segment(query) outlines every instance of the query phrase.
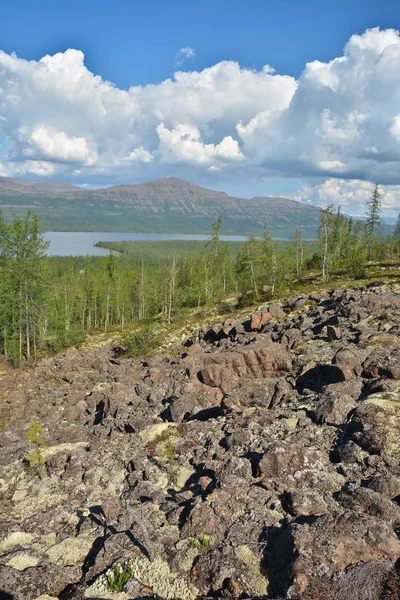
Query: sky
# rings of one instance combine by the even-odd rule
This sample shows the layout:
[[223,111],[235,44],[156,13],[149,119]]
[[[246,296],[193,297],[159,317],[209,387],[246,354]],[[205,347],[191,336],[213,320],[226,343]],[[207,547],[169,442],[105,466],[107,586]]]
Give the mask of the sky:
[[362,215],[374,182],[381,183],[384,216],[394,218],[400,209],[400,2],[389,0],[246,0],[158,1],[117,0],[113,2],[72,0],[64,3],[45,0],[22,0],[4,5],[0,21],[0,175],[30,178],[52,178],[92,187],[145,181],[166,176],[175,176],[238,196],[278,195],[317,205],[340,204],[347,214]]

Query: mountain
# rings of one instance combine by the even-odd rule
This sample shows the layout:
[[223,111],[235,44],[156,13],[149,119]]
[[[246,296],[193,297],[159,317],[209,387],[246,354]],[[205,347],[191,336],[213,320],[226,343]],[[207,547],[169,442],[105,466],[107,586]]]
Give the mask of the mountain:
[[50,180],[45,181],[35,180],[29,180],[5,177],[0,177],[0,196],[8,193],[13,194],[24,193],[34,195],[40,195],[44,193],[58,193],[69,192],[75,190],[80,190],[80,188],[71,184]]
[[265,222],[273,237],[286,237],[294,232],[296,225],[303,230],[305,237],[315,237],[320,211],[318,207],[303,204],[286,198],[272,197],[256,197],[249,199],[230,196],[223,192],[211,190],[176,178],[166,178],[135,185],[119,185],[100,189],[90,190],[55,181],[42,182],[0,177],[0,205],[7,219],[31,209],[38,215],[43,231],[113,231],[207,233],[211,224],[219,214],[224,213],[224,233],[243,235],[260,233]]

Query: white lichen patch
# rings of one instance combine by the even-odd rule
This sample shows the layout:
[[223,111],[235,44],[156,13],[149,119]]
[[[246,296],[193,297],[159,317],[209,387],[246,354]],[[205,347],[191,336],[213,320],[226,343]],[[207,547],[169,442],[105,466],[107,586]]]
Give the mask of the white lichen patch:
[[13,520],[21,521],[37,514],[43,513],[53,507],[58,506],[64,502],[69,496],[65,493],[60,493],[58,489],[58,481],[55,479],[41,479],[39,485],[36,479],[29,479],[25,476],[21,476],[18,482],[14,493],[12,497],[13,509],[10,516]]
[[176,429],[177,425],[173,423],[169,423],[161,422],[147,427],[139,434],[143,442],[146,443],[154,441],[158,437],[163,434],[167,431],[172,435],[176,432],[173,431]]
[[4,539],[0,541],[0,553],[6,553],[11,551],[19,547],[32,543],[33,538],[32,534],[26,532],[20,531],[16,531],[11,533]]
[[69,537],[52,547],[48,549],[47,554],[50,562],[52,562],[58,565],[67,566],[81,566],[93,544],[95,537],[93,536],[81,536],[75,537]]
[[[168,563],[158,557],[152,562],[144,558],[137,557],[132,559],[129,564],[132,570],[132,577],[143,585],[150,588],[155,596],[161,600],[173,600],[178,598],[181,600],[195,600],[199,595],[199,590],[191,584],[180,578],[178,574],[171,572]],[[97,580],[85,593],[85,598],[98,598],[114,600],[124,600],[130,598],[129,594],[111,592],[107,586],[107,573]]]
[[87,448],[90,444],[87,442],[78,442],[73,444],[65,443],[54,446],[52,446],[42,449],[42,453],[45,459],[55,455],[60,453],[69,454],[81,448]]
[[177,490],[181,490],[185,485],[188,480],[196,471],[191,467],[184,466],[180,466],[175,469],[173,476],[173,483],[172,487]]
[[248,545],[242,545],[235,548],[235,555],[245,566],[240,577],[247,587],[247,592],[256,595],[262,596],[267,594],[268,580],[260,573],[259,564],[260,560]]
[[28,568],[37,566],[39,564],[39,560],[37,557],[27,554],[18,554],[10,559],[6,564],[6,566],[10,567],[19,571],[23,571]]

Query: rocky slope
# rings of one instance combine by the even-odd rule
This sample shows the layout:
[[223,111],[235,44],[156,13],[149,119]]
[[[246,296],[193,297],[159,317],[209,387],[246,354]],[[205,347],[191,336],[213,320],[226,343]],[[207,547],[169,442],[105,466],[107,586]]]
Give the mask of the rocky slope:
[[[296,298],[283,305],[274,304],[254,314],[250,321],[229,320],[195,333],[183,350],[143,362],[122,358],[117,349],[71,350],[25,371],[4,373],[0,383],[0,462],[1,509],[0,514],[0,597],[9,600],[106,598],[120,600],[143,598],[194,600],[199,597],[317,600],[399,600],[400,507],[400,287],[375,284],[363,290],[346,289]],[[29,467],[24,460],[33,447],[25,435],[33,418],[42,425],[44,467]],[[130,575],[121,592],[110,591],[107,580],[119,563]]]
[[264,222],[273,230],[273,235],[284,237],[294,232],[296,226],[302,227],[306,235],[316,237],[321,209],[285,198],[257,197],[249,199],[233,197],[223,192],[211,190],[176,178],[167,178],[136,185],[122,185],[93,190],[79,188],[58,182],[36,182],[0,177],[0,204],[7,218],[30,208],[36,212],[44,230],[131,231],[208,233],[210,225],[220,213],[224,213],[224,233],[247,234],[253,232],[261,233]]

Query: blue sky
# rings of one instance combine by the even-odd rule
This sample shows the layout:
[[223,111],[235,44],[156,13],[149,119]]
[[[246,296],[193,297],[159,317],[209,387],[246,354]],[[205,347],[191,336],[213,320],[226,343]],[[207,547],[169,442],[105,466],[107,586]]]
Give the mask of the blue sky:
[[142,181],[163,176],[176,176],[237,195],[281,195],[312,203],[340,203],[348,213],[359,214],[374,181],[383,184],[385,213],[392,217],[400,207],[400,41],[400,3],[396,1],[249,0],[155,1],[116,0],[112,2],[24,0],[3,6],[0,22],[0,175],[59,179],[93,186]]
[[400,2],[393,0],[270,0],[115,0],[111,2],[100,0],[70,0],[64,3],[52,0],[21,0],[17,2],[5,2],[0,21],[0,48],[8,53],[13,52],[26,59],[39,59],[45,54],[51,54],[71,48],[78,48],[85,53],[87,67],[93,72],[125,89],[132,85],[161,82],[175,71],[175,54],[182,47],[195,48],[196,58],[185,66],[199,70],[223,60],[236,60],[243,66],[260,68],[267,62],[279,72],[299,77],[306,62],[313,60],[327,61],[339,55],[351,35],[376,26],[400,28]]

